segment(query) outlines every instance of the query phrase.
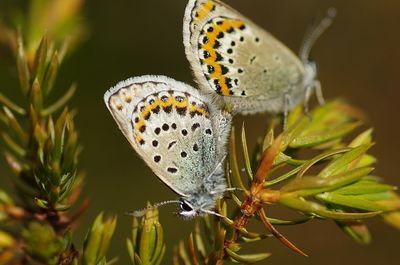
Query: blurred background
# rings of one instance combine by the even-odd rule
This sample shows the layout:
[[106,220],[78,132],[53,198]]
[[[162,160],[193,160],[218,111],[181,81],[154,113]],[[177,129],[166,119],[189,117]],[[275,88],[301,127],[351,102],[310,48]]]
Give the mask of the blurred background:
[[[70,105],[78,110],[76,121],[84,149],[80,159],[80,168],[88,172],[84,194],[91,198],[91,205],[82,224],[80,243],[90,222],[99,211],[119,214],[118,227],[112,243],[110,256],[120,256],[120,265],[128,262],[124,239],[129,236],[131,219],[123,212],[144,207],[147,201],[156,202],[176,198],[175,194],[160,182],[132,149],[119,131],[103,103],[103,94],[108,88],[129,77],[146,74],[163,74],[194,85],[182,42],[182,21],[186,0],[161,1],[120,0],[116,1],[94,0],[85,2],[84,15],[90,31],[81,47],[63,65],[56,88],[63,90],[76,80],[79,90]],[[354,0],[350,1],[330,0],[279,0],[224,0],[270,32],[296,52],[308,25],[316,15],[323,15],[328,7],[337,7],[338,14],[333,25],[319,40],[312,51],[312,57],[317,61],[319,76],[326,99],[341,97],[364,110],[369,118],[367,125],[375,128],[374,136],[377,143],[372,152],[379,160],[375,174],[385,178],[387,183],[400,185],[396,151],[400,146],[400,129],[397,106],[399,97],[400,63],[400,2],[393,0]],[[331,222],[312,221],[306,224],[290,227],[279,227],[280,231],[311,256],[306,259],[295,254],[273,239],[265,241],[264,249],[273,253],[267,264],[352,264],[356,262],[366,264],[393,263],[400,258],[398,247],[400,233],[377,219],[369,222],[374,239],[371,245],[359,246],[348,238]],[[180,220],[173,216],[174,206],[159,209],[167,240],[167,255],[171,257],[172,247],[181,238],[186,237],[193,227],[194,222]],[[3,93],[14,99],[18,86],[17,75],[11,58],[0,55],[0,88]],[[265,131],[267,115],[238,117],[237,122],[246,120],[250,143],[253,147],[257,139]],[[0,0],[0,13],[18,5],[24,5],[25,1]],[[2,160],[0,164],[1,185],[8,185],[8,172]]]

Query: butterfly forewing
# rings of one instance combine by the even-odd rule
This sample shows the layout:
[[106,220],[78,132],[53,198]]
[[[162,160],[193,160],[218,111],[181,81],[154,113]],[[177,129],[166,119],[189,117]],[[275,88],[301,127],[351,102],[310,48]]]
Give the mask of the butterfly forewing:
[[[184,21],[184,41],[186,52],[196,78],[201,88],[208,91],[214,91],[223,96],[227,101],[231,100],[235,102],[234,107],[238,111],[247,113],[265,111],[282,111],[282,106],[274,106],[274,104],[283,105],[283,95],[287,93],[292,89],[298,88],[303,83],[304,69],[299,59],[285,46],[270,34],[230,7],[218,1],[206,0],[190,0],[187,6]],[[256,103],[263,102],[262,106]]]
[[210,174],[225,155],[225,145],[227,134],[229,130],[229,120],[223,112],[212,106],[207,98],[203,96],[195,89],[183,83],[161,76],[146,76],[127,80],[110,89],[105,95],[105,102],[121,130],[137,152],[159,178],[177,193],[184,196],[196,192],[197,188],[201,187],[205,177]]

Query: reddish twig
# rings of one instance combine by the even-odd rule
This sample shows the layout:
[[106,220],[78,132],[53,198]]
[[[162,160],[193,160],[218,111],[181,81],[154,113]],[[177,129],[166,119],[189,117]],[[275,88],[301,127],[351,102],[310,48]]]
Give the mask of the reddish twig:
[[[270,147],[265,150],[263,154],[250,188],[247,192],[246,197],[241,206],[241,214],[235,220],[233,226],[235,230],[230,239],[225,239],[225,246],[226,248],[237,241],[239,234],[239,230],[246,227],[250,218],[256,214],[258,214],[268,231],[272,233],[280,242],[300,255],[308,256],[287,239],[273,227],[266,217],[264,209],[262,208],[263,204],[269,204],[277,202],[280,196],[280,192],[275,190],[264,188],[264,184],[273,165],[274,160],[278,155],[280,151],[282,140],[280,135],[272,144]],[[219,258],[222,260],[223,256]]]

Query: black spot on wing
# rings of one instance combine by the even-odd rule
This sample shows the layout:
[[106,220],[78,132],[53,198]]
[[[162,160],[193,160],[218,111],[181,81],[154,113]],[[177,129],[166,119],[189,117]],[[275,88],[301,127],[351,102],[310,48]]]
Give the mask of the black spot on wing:
[[175,173],[179,170],[175,167],[169,167],[168,166],[167,171],[171,173]]
[[168,147],[168,150],[172,148],[176,143],[178,141],[173,141],[169,143],[167,149]]

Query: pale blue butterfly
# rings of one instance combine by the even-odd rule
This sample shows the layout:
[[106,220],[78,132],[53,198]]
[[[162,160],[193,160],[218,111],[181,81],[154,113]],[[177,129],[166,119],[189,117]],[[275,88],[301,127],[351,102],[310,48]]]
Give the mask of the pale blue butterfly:
[[[129,79],[118,84],[105,93],[104,98],[106,105],[123,133],[135,150],[158,177],[175,192],[181,196],[180,200],[164,202],[155,206],[167,203],[180,203],[180,216],[188,218],[204,214],[210,214],[220,215],[213,211],[217,199],[221,198],[227,187],[223,164],[226,154],[226,143],[230,129],[231,117],[229,113],[220,109],[209,98],[190,86],[163,76],[143,76]],[[140,215],[145,212],[137,211],[132,214]]]

